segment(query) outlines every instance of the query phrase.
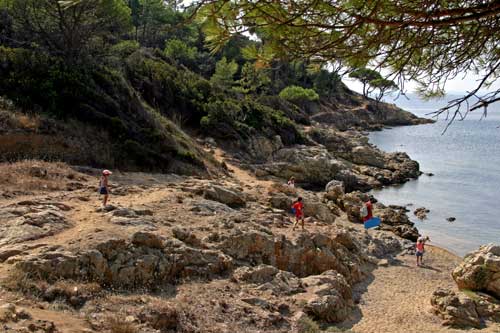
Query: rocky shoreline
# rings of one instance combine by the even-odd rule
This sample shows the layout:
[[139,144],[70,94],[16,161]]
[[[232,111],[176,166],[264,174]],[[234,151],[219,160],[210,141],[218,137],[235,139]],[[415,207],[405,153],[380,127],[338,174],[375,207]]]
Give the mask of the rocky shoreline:
[[[354,328],[362,320],[355,315],[364,306],[362,286],[371,284],[378,273],[401,267],[397,274],[416,275],[414,261],[414,242],[419,235],[404,208],[374,203],[374,213],[382,219],[381,230],[364,231],[359,212],[367,192],[372,188],[403,182],[420,175],[418,164],[405,154],[387,154],[372,146],[360,131],[345,131],[329,126],[303,127],[307,144],[292,147],[280,145],[280,140],[255,139],[254,154],[221,150],[222,143],[211,139],[204,140],[204,150],[225,167],[225,173],[211,179],[179,175],[114,172],[112,179],[112,205],[97,209],[96,180],[99,170],[44,163],[2,165],[4,172],[17,175],[8,181],[22,180],[22,183],[5,183],[0,196],[0,327],[9,332],[126,332],[156,333],[161,332],[321,332],[328,329]],[[455,327],[494,327],[499,320],[498,296],[500,276],[498,246],[489,246],[466,258],[452,273],[459,287],[471,290],[464,294],[451,286],[449,274],[421,275],[431,287],[441,278],[448,289],[438,289],[423,300],[444,324]],[[306,231],[293,231],[289,207],[299,195],[305,201]],[[300,186],[290,187],[283,184],[293,175]],[[378,282],[390,295],[394,286]],[[397,281],[405,276],[392,276]]]

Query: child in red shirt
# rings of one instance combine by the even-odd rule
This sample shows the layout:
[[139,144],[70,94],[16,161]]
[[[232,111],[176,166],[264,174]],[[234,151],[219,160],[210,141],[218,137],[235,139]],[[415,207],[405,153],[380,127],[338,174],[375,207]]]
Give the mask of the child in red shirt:
[[293,226],[293,229],[291,230],[295,230],[295,228],[299,222],[299,220],[301,220],[302,228],[303,231],[304,229],[304,217],[303,208],[302,197],[298,197],[297,201],[292,205],[292,210],[294,210],[295,214],[296,220]]

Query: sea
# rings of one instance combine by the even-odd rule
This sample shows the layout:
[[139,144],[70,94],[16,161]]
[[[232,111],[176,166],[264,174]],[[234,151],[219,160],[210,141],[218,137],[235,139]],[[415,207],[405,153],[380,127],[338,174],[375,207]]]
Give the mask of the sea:
[[[386,187],[372,191],[375,197],[384,204],[407,205],[410,210],[408,214],[421,234],[429,236],[432,244],[445,248],[458,255],[462,256],[476,249],[482,244],[491,243],[500,244],[500,102],[489,106],[487,117],[482,117],[482,111],[477,110],[467,116],[465,120],[456,120],[444,131],[450,120],[441,115],[434,124],[396,127],[370,133],[369,138],[371,143],[388,152],[404,151],[413,159],[419,162],[421,171],[434,175],[423,175],[402,185]],[[452,96],[436,101],[423,101],[414,95],[408,99],[402,98],[392,102],[404,109],[422,117],[433,118],[430,113],[447,104],[447,100],[457,97]],[[418,220],[412,212],[419,207],[424,207],[430,210],[426,220]],[[446,220],[453,216],[456,220],[452,222]]]

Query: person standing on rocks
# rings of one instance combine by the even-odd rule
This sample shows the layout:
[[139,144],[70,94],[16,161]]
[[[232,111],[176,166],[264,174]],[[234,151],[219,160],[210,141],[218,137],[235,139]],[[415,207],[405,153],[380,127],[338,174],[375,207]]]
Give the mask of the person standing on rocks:
[[112,173],[111,171],[107,170],[103,170],[99,185],[99,191],[100,195],[104,195],[103,202],[103,207],[106,207],[109,195],[109,189],[108,178]]
[[302,200],[303,201],[302,197],[298,197],[298,198],[294,203],[292,206],[292,210],[295,214],[296,220],[293,226],[293,228],[292,230],[294,231],[300,220],[302,225],[302,230],[304,230],[304,221],[303,204]]
[[295,179],[292,175],[292,178],[291,176],[287,183],[287,185],[291,187],[295,187]]

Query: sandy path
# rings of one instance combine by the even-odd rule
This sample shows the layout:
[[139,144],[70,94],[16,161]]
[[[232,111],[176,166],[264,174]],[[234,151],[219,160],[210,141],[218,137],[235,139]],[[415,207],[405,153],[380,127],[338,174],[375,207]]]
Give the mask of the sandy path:
[[[391,333],[464,332],[464,330],[458,330],[442,327],[440,319],[431,313],[430,299],[433,291],[440,287],[457,289],[450,273],[460,260],[457,256],[437,247],[427,246],[424,261],[425,267],[415,267],[415,256],[399,256],[388,267],[379,267],[372,271],[368,279],[355,287],[354,291],[359,300],[359,304],[351,319],[342,325],[358,333]],[[486,329],[478,330],[471,329],[466,332],[500,332],[500,327],[493,324]]]

